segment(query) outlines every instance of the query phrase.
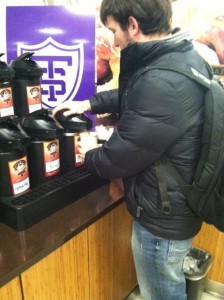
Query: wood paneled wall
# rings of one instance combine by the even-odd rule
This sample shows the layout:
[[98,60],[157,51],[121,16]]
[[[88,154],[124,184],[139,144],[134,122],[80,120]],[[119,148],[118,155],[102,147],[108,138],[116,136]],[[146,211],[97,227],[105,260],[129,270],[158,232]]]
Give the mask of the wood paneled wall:
[[90,300],[107,300],[111,299],[124,300],[137,284],[131,248],[131,241],[132,219],[128,212],[124,203],[118,207],[95,223],[88,228],[89,248],[89,258],[90,290]]
[[52,253],[21,274],[21,281],[24,294],[24,300],[69,300],[85,300],[89,299],[89,286],[88,263],[87,229],[86,229]]
[[8,283],[7,284],[0,288],[0,300],[22,300],[22,296],[20,284],[19,277],[16,277],[16,278],[12,280]]

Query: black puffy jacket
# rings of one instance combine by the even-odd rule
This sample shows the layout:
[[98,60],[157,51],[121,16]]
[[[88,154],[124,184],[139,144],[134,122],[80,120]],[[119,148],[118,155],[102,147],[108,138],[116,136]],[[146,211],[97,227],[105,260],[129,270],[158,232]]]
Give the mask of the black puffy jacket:
[[[101,148],[91,150],[86,153],[85,164],[91,172],[106,178],[122,178],[124,186],[127,208],[134,218],[138,218],[142,225],[154,235],[171,239],[185,239],[195,236],[200,229],[202,222],[189,207],[184,197],[175,181],[165,169],[164,173],[171,207],[171,213],[167,215],[161,210],[161,201],[158,188],[158,182],[155,170],[155,162],[165,155],[175,166],[187,182],[192,182],[201,147],[201,142],[203,118],[203,88],[193,81],[184,76],[172,71],[151,70],[139,76],[133,76],[137,70],[145,66],[154,65],[159,62],[176,64],[180,61],[188,62],[206,76],[211,77],[204,61],[193,47],[192,42],[179,32],[177,35],[165,40],[131,44],[121,52],[121,58],[119,84],[119,89],[94,95],[90,100],[93,113],[118,112],[120,117],[117,128],[109,140]],[[141,215],[137,217],[138,203],[142,208]]]

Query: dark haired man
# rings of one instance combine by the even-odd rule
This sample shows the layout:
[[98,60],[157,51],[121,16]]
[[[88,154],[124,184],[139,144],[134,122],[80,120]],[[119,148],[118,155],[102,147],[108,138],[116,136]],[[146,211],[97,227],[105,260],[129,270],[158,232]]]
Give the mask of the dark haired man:
[[[106,178],[123,178],[125,197],[127,207],[133,218],[132,248],[140,291],[145,300],[186,300],[185,279],[183,272],[183,261],[191,246],[192,238],[199,232],[202,222],[192,211],[189,207],[175,180],[171,177],[163,164],[163,157],[167,157],[177,169],[187,182],[191,182],[197,165],[201,144],[203,117],[203,88],[185,76],[173,71],[155,69],[138,74],[139,69],[149,66],[155,66],[160,63],[177,65],[181,60],[189,63],[207,77],[212,76],[205,62],[194,49],[189,34],[179,29],[171,30],[172,8],[169,0],[103,0],[100,13],[102,23],[113,32],[115,45],[121,47],[119,89],[98,93],[88,100],[76,101],[71,104],[63,104],[54,109],[54,114],[61,109],[67,108],[65,115],[90,111],[95,114],[118,112],[119,120],[117,128],[109,139],[103,146],[85,153],[81,144],[79,149],[87,167],[90,171]],[[156,167],[159,161],[164,170],[163,174],[170,204],[170,211],[163,210],[159,189]]]

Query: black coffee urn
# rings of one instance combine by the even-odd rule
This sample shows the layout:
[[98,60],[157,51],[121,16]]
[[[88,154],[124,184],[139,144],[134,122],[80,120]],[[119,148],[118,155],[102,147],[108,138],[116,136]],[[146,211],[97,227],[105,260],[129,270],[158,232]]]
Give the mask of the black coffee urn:
[[30,188],[29,173],[27,159],[27,147],[30,141],[30,138],[22,128],[20,125],[19,120],[17,116],[13,115],[0,118],[0,196],[15,196],[28,191]]
[[61,149],[60,153],[61,169],[62,173],[65,173],[74,170],[75,167],[79,167],[82,164],[78,152],[77,144],[79,137],[79,133],[90,130],[92,127],[92,121],[84,114],[77,114],[66,117],[63,114],[64,110],[60,110],[55,116],[55,118],[64,129],[66,131],[62,135],[60,141],[60,149]]
[[[6,117],[4,116],[14,115],[14,107],[12,89],[12,79],[13,79],[15,75],[15,71],[3,61],[0,61],[0,117]],[[0,53],[0,59],[4,54],[5,53]]]
[[33,60],[31,58],[34,52],[26,52],[21,55],[14,60],[10,62],[10,66],[15,72],[15,76],[12,81],[12,88],[14,103],[15,114],[20,117],[24,116],[37,110],[41,110],[42,106],[41,81],[41,77],[43,74],[42,68]]
[[26,132],[31,138],[30,144],[27,149],[28,160],[28,164],[30,172],[30,182],[32,188],[52,179],[56,176],[60,174],[60,147],[59,140],[64,131],[63,127],[55,121],[52,115],[50,110],[45,109],[41,109],[33,112],[25,116],[21,121],[21,125]]

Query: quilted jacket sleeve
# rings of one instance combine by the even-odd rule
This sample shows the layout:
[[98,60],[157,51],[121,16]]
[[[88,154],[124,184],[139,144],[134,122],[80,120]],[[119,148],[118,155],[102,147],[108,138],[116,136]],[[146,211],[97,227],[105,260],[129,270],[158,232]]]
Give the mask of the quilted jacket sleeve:
[[91,112],[94,114],[110,113],[114,113],[118,112],[118,90],[116,89],[113,90],[101,92],[95,95],[90,98],[91,106]]
[[[183,133],[186,129],[184,120],[186,107],[184,101],[180,101],[180,91],[167,80],[163,78],[154,78],[145,73],[139,78],[128,92],[123,96],[121,105],[122,111],[120,120],[117,128],[109,140],[100,148],[91,150],[87,152],[85,162],[89,170],[94,173],[105,178],[118,178],[132,176],[147,168],[157,160]],[[98,112],[97,105],[97,101],[102,104],[102,95],[95,97],[94,110]]]

